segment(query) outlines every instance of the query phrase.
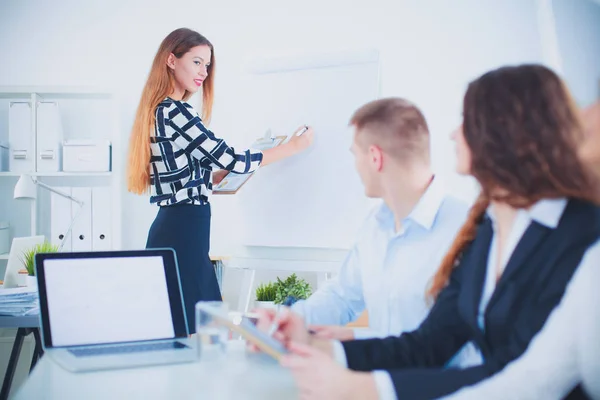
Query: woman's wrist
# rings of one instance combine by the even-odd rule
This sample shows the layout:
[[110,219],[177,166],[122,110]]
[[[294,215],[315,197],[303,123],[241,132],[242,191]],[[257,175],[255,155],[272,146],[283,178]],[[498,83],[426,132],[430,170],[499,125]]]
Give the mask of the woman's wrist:
[[312,347],[316,348],[333,358],[334,357],[333,344],[332,340],[328,339],[318,338],[313,335],[309,335],[308,340],[308,344]]
[[379,400],[379,395],[374,375],[372,373],[349,371],[349,376],[347,388],[348,389],[344,398],[351,400]]
[[288,145],[290,156],[296,155],[302,151],[302,149],[299,142],[297,141],[291,141],[285,144],[287,147]]

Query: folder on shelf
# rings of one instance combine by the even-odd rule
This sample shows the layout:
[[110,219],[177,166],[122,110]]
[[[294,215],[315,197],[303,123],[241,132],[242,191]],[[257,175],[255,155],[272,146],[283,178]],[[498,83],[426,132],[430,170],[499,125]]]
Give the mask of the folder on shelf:
[[42,172],[53,172],[60,171],[61,167],[61,145],[63,134],[60,111],[59,106],[57,102],[40,102],[37,107],[37,171]]
[[24,101],[19,102],[9,102],[9,170],[12,172],[31,172],[34,168],[33,139],[32,118],[31,103]]
[[111,195],[109,187],[94,187],[92,190],[92,246],[92,251],[97,251],[110,250],[112,247],[112,233],[111,226],[112,222],[111,213]]
[[[72,202],[71,200],[55,193],[51,193],[50,209],[51,229],[51,243],[58,246],[60,245],[67,231],[72,219],[72,208],[80,208],[77,204]],[[62,250],[67,252],[72,251],[72,242],[73,232],[70,237],[67,238]],[[56,189],[64,193],[71,195],[71,187],[56,187]]]
[[73,187],[71,193],[73,197],[82,201],[84,206],[80,208],[77,204],[73,204],[71,208],[71,219],[76,218],[73,223],[72,236],[72,251],[76,252],[81,251],[92,251],[92,218],[91,211],[92,207],[91,202],[92,202],[91,187]]

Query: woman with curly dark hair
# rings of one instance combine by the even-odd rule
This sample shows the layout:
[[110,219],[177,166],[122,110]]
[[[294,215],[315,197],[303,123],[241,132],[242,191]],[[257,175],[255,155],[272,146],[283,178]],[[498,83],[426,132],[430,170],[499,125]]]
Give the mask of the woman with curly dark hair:
[[[390,338],[336,342],[315,339],[308,333],[300,318],[290,312],[277,316],[278,331],[276,335],[293,353],[284,357],[282,363],[291,368],[304,399],[429,399],[438,398],[479,382],[495,374],[523,353],[561,299],[575,271],[596,267],[600,233],[600,208],[595,205],[594,191],[596,183],[577,154],[584,134],[577,111],[564,84],[554,72],[539,64],[500,68],[484,74],[470,84],[464,98],[462,127],[453,135],[457,145],[458,173],[474,176],[480,184],[481,194],[434,279],[429,293],[436,302],[428,316],[417,330]],[[446,363],[462,348],[467,354],[459,368],[445,368]],[[270,326],[275,317],[270,311],[261,311],[260,327]],[[581,389],[576,388],[570,398],[580,398]]]
[[[595,260],[578,268],[569,284],[561,302],[550,315],[542,330],[536,335],[525,353],[509,364],[499,373],[481,383],[461,390],[443,399],[447,400],[502,400],[506,398],[524,400],[551,399],[561,399],[581,382],[592,399],[600,399],[600,314],[600,293],[597,289],[597,284],[600,280],[600,247],[596,246],[593,252],[587,253],[586,258]],[[586,138],[580,150],[581,159],[595,170],[600,171],[600,102],[583,110],[582,117],[586,133]]]

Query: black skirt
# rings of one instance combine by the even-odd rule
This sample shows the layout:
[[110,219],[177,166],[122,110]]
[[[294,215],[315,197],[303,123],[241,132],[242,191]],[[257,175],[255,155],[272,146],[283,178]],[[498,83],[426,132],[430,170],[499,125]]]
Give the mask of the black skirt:
[[199,301],[221,301],[222,298],[214,269],[209,257],[211,208],[209,204],[203,205],[184,205],[160,206],[159,211],[149,231],[146,248],[171,248],[175,250],[179,271],[187,322],[190,333],[195,333],[195,304]]

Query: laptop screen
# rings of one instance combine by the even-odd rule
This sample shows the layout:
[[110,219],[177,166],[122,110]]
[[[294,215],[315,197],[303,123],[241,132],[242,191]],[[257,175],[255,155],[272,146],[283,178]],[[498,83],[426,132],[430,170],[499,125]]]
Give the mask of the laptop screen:
[[[140,252],[82,253],[67,254],[42,260],[43,268],[38,268],[38,279],[44,278],[40,285],[40,301],[42,308],[42,320],[46,316],[50,335],[44,330],[44,341],[47,346],[56,347],[163,339],[181,336],[176,321],[184,319],[176,267],[174,260],[173,252],[167,251],[171,259],[158,251]],[[172,274],[169,270],[175,271],[175,283]],[[118,253],[130,253],[126,257]],[[173,313],[179,314],[174,320]]]

